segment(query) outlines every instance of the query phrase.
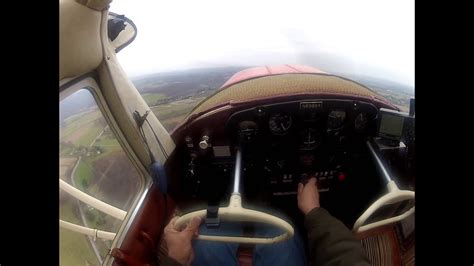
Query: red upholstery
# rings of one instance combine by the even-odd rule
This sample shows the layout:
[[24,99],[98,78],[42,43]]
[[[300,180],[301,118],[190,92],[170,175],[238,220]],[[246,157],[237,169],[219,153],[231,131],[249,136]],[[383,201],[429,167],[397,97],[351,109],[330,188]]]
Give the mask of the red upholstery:
[[225,84],[221,86],[221,88],[226,87],[244,80],[271,75],[283,74],[294,73],[326,73],[318,69],[309,66],[299,65],[281,65],[277,66],[268,66],[251,68],[243,70],[237,73],[230,78]]
[[237,255],[238,261],[240,266],[252,266],[253,256],[253,248],[247,247],[239,246],[237,253]]

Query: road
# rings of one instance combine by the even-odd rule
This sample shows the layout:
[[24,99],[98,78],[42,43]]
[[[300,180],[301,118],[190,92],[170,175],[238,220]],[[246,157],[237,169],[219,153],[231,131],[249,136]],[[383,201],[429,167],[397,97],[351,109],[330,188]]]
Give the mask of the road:
[[[93,249],[98,261],[99,261],[100,265],[103,265],[103,261],[99,251],[97,247],[93,237],[91,236],[87,236],[91,245],[92,249]],[[78,200],[76,200],[77,202],[83,224],[85,227],[89,227],[88,224],[87,220],[84,214],[83,208],[84,204]],[[82,159],[82,155],[81,157],[80,155],[71,173],[71,177],[70,177],[72,185],[77,188],[75,181],[75,172],[78,166]],[[93,145],[100,137],[104,132],[107,126],[106,126],[97,137],[93,140],[89,146],[90,147],[94,146]]]

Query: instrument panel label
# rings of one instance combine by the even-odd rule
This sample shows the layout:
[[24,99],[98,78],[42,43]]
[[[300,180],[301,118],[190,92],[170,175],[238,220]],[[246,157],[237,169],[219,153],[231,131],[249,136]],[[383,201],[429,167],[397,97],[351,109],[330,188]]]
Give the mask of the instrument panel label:
[[300,105],[300,110],[318,110],[322,109],[322,102],[318,101],[320,102],[301,102]]
[[213,146],[213,150],[215,158],[216,157],[230,157],[231,155],[229,146]]

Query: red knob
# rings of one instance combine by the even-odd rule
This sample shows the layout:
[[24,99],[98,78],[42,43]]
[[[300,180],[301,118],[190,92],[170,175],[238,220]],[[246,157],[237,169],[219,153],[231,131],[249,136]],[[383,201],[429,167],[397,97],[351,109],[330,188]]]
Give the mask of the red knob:
[[338,176],[339,181],[341,181],[341,182],[345,180],[346,179],[346,175],[342,172],[340,172]]

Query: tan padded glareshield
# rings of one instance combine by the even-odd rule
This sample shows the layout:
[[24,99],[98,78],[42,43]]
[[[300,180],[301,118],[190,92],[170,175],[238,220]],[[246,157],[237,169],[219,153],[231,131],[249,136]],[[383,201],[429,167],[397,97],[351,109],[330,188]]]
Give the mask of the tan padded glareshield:
[[324,74],[294,74],[284,74],[261,77],[240,82],[232,85],[217,92],[205,100],[192,111],[190,115],[202,112],[231,101],[245,101],[263,98],[308,93],[321,93],[359,96],[372,98],[376,97],[383,100],[386,100],[369,89],[355,82],[336,76]]

